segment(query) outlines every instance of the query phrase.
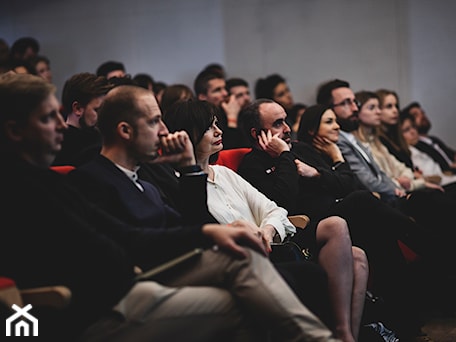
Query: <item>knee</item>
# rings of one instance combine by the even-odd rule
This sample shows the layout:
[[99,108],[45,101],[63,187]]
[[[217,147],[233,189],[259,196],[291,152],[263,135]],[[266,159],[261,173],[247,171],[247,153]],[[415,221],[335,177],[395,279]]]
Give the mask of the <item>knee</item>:
[[347,222],[342,217],[336,216],[330,216],[320,221],[317,227],[317,238],[322,238],[326,239],[333,238],[335,239],[350,238]]
[[352,251],[353,257],[354,266],[360,268],[364,269],[367,271],[369,269],[367,256],[364,250],[358,247],[352,247]]

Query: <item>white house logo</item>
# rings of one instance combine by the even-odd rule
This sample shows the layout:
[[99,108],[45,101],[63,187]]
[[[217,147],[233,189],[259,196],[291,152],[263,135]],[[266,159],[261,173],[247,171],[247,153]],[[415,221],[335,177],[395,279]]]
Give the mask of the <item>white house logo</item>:
[[[38,336],[38,320],[28,312],[32,307],[31,303],[25,306],[26,307],[21,308],[15,304],[13,304],[12,307],[16,312],[6,319],[6,336],[30,336],[30,325],[32,329],[32,336]],[[12,335],[12,328],[14,328],[14,332]]]

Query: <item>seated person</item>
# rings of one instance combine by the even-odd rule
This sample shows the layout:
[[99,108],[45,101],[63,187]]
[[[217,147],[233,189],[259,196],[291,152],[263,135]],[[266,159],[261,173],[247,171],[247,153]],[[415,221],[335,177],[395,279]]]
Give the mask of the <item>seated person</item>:
[[80,73],[72,76],[65,82],[62,94],[62,103],[65,114],[68,127],[64,134],[64,140],[62,144],[62,148],[54,160],[53,165],[70,165],[77,166],[91,159],[97,152],[101,144],[101,137],[96,126],[98,117],[97,112],[103,102],[105,95],[112,87],[105,77],[99,76],[89,73]]
[[252,225],[252,229],[261,235],[266,246],[271,251],[270,244],[274,241],[283,241],[286,235],[294,235],[291,241],[298,241],[302,247],[303,239],[300,235],[304,232],[310,237],[312,248],[318,255],[318,262],[327,271],[330,297],[333,309],[335,335],[345,342],[357,340],[364,300],[368,274],[366,257],[361,249],[352,247],[345,221],[338,217],[325,218],[313,226],[297,232],[288,220],[286,210],[279,207],[233,171],[222,165],[209,165],[209,159],[223,148],[222,132],[218,125],[218,108],[207,101],[194,101],[177,104],[166,113],[164,120],[171,131],[186,131],[193,143],[197,163],[208,176],[208,204],[210,213],[221,223],[230,223],[237,220],[246,220]]
[[[173,229],[139,228],[127,224],[92,205],[62,176],[48,169],[60,149],[66,125],[60,113],[53,86],[37,76],[16,74],[0,76],[0,154],[8,167],[1,169],[2,192],[9,200],[4,204],[2,215],[10,227],[2,230],[1,237],[5,244],[0,250],[0,258],[9,262],[0,264],[0,274],[15,279],[19,287],[25,287],[58,284],[67,286],[73,294],[67,322],[74,329],[65,331],[68,336],[85,333],[83,340],[107,339],[112,340],[174,340],[185,334],[188,339],[210,341],[223,336],[239,337],[240,321],[255,319],[280,332],[280,340],[318,340],[333,341],[330,331],[302,305],[264,256],[266,252],[260,240],[245,226],[229,228],[216,224],[177,226]],[[209,247],[215,243],[219,249],[206,249],[194,262],[178,272],[171,270],[167,284],[148,281],[136,283],[133,268],[135,261],[148,259],[150,265],[158,265],[165,259],[197,247]],[[159,115],[157,120],[146,121],[142,116],[142,129],[158,130],[162,125]],[[152,116],[156,106],[148,106],[150,98],[137,96],[143,111]],[[152,150],[160,148],[156,139]],[[26,208],[27,215],[17,215]],[[24,250],[17,255],[18,245]]]

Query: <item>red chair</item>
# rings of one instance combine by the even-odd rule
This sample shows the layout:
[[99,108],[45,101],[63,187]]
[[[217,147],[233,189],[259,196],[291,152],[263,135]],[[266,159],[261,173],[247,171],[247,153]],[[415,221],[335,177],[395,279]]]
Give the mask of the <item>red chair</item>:
[[240,164],[244,156],[252,150],[251,148],[237,148],[233,149],[221,150],[218,155],[218,159],[213,163],[217,165],[222,165],[227,167],[233,170],[233,171],[237,171]]
[[61,174],[67,174],[71,171],[75,169],[75,166],[69,165],[63,165],[61,166],[51,166],[50,169]]

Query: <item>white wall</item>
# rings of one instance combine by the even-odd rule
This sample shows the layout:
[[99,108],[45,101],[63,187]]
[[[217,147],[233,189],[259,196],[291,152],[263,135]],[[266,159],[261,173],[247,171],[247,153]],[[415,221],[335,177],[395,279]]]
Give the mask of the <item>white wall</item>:
[[456,148],[456,135],[452,133],[456,125],[456,117],[452,114],[453,94],[456,89],[456,71],[453,65],[455,54],[456,23],[453,17],[456,12],[456,2],[451,0],[210,0],[112,0],[108,1],[86,0],[0,0],[0,37],[11,43],[17,38],[28,35],[36,37],[41,43],[41,52],[50,57],[56,85],[61,88],[65,80],[75,73],[85,71],[95,72],[98,65],[109,59],[123,61],[129,73],[147,72],[156,79],[170,83],[182,82],[191,86],[194,78],[201,68],[212,62],[225,64],[229,76],[241,76],[248,80],[253,88],[256,79],[277,71],[287,79],[296,100],[310,104],[314,101],[316,88],[322,82],[335,77],[349,80],[354,90],[388,88],[398,91],[403,105],[413,100],[421,101],[434,123],[433,133],[441,136]]

